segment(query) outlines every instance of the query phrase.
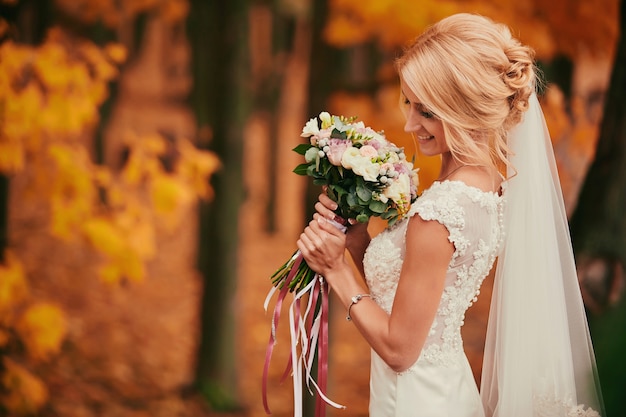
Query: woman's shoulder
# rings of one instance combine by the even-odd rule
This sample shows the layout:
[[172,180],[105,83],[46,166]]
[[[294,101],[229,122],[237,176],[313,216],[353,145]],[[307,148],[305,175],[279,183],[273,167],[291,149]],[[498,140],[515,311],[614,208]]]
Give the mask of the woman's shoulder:
[[451,183],[461,183],[470,188],[474,188],[486,193],[494,193],[501,194],[501,185],[503,181],[503,177],[497,170],[479,166],[465,166],[454,172],[447,180]]
[[425,200],[432,199],[440,200],[444,196],[446,200],[451,199],[458,202],[458,197],[462,195],[468,197],[472,200],[482,199],[499,200],[502,195],[502,189],[505,183],[500,183],[497,191],[488,188],[482,187],[478,184],[467,182],[461,179],[446,179],[442,181],[434,181],[430,187],[425,189],[417,201],[421,199]]
[[[420,195],[411,208],[409,214],[411,216],[418,213],[424,220],[441,220],[445,217],[447,221],[453,223],[462,222],[467,210],[474,206],[476,208],[471,210],[479,210],[483,208],[496,209],[503,201],[502,193],[490,190],[486,190],[474,184],[469,184],[462,180],[458,179],[446,179],[442,181],[436,181]],[[499,186],[503,187],[504,183]]]

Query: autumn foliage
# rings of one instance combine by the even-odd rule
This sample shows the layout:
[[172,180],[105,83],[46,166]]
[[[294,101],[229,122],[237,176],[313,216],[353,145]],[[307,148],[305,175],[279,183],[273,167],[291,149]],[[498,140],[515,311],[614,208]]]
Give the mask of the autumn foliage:
[[[10,178],[17,173],[27,177],[25,202],[44,207],[49,217],[49,234],[62,241],[83,242],[91,247],[100,259],[99,278],[110,285],[125,280],[143,280],[146,276],[145,264],[155,257],[155,230],[157,223],[173,229],[180,220],[181,210],[201,198],[209,198],[213,195],[207,179],[220,166],[215,154],[197,149],[186,137],[169,140],[157,134],[143,135],[128,131],[123,139],[128,154],[122,167],[114,169],[94,162],[93,137],[100,121],[99,108],[108,97],[108,84],[119,76],[120,66],[127,58],[126,47],[116,43],[99,46],[86,39],[71,35],[59,27],[52,27],[41,45],[33,46],[6,40],[0,44],[0,173]],[[31,366],[48,360],[60,351],[67,332],[67,321],[62,309],[52,301],[39,299],[31,293],[24,267],[16,255],[9,249],[1,254],[0,273],[0,413],[4,409],[12,415],[33,414],[48,401],[50,395],[44,382],[31,371]],[[124,14],[113,1],[58,2],[86,23],[104,18],[106,23],[115,24]],[[135,12],[155,9],[172,19],[184,18],[187,8],[186,0],[172,1],[131,1],[123,3]],[[0,18],[0,35],[7,35],[8,23]],[[163,164],[165,154],[177,154],[173,163]]]

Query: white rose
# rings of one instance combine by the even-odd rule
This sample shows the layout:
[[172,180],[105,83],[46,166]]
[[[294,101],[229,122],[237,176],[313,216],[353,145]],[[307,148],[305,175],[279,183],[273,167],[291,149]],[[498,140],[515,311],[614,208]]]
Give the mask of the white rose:
[[344,152],[342,157],[341,164],[344,168],[353,170],[352,171],[356,174],[363,177],[366,181],[375,182],[377,179],[380,169],[380,165],[376,163],[371,162],[370,158],[362,156],[358,148],[351,147]]
[[361,158],[359,149],[352,147],[346,149],[342,156],[341,163],[342,166],[347,169],[353,169],[354,163],[358,164],[357,160]]
[[361,158],[360,163],[352,169],[353,171],[364,178],[364,180],[372,182],[376,182],[380,171],[380,165],[376,163],[372,163],[368,158]]

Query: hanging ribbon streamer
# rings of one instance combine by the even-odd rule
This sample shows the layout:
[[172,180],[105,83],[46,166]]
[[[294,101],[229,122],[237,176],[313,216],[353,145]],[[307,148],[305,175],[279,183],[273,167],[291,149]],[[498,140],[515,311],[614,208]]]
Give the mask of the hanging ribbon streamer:
[[[317,393],[315,412],[315,417],[325,417],[327,404],[339,409],[346,407],[329,399],[326,394],[328,373],[328,352],[329,288],[321,275],[315,274],[314,278],[303,288],[295,293],[294,298],[289,308],[290,353],[287,365],[282,377],[281,382],[291,372],[293,381],[294,401],[294,417],[302,417],[303,412],[302,408],[303,400],[302,391],[304,382],[310,394]],[[273,311],[271,329],[269,340],[266,350],[265,362],[263,371],[262,392],[264,409],[267,414],[271,414],[268,402],[267,391],[269,368],[274,348],[277,341],[277,330],[283,304],[299,266],[304,261],[302,256],[298,250],[292,259],[294,263],[289,274],[280,288],[272,286],[265,300],[264,307],[267,312],[270,301],[276,292],[279,292]],[[316,353],[317,354],[317,382],[311,372]],[[307,299],[306,307],[302,313],[302,299]]]

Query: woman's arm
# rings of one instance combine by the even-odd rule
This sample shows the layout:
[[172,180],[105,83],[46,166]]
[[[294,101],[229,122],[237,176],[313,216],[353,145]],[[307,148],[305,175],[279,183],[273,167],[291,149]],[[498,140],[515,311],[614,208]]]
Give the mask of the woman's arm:
[[[370,345],[389,366],[396,371],[404,371],[414,363],[419,356],[426,339],[437,310],[444,287],[446,271],[454,250],[453,244],[449,242],[447,228],[435,221],[425,221],[416,215],[410,219],[406,235],[406,253],[391,315],[389,315],[369,298],[363,298],[351,308],[352,320]],[[363,286],[355,277],[352,269],[345,261],[342,250],[346,238],[329,223],[319,216],[314,216],[314,219],[305,230],[298,242],[298,246],[310,266],[324,276],[347,309],[353,296],[366,292]]]

